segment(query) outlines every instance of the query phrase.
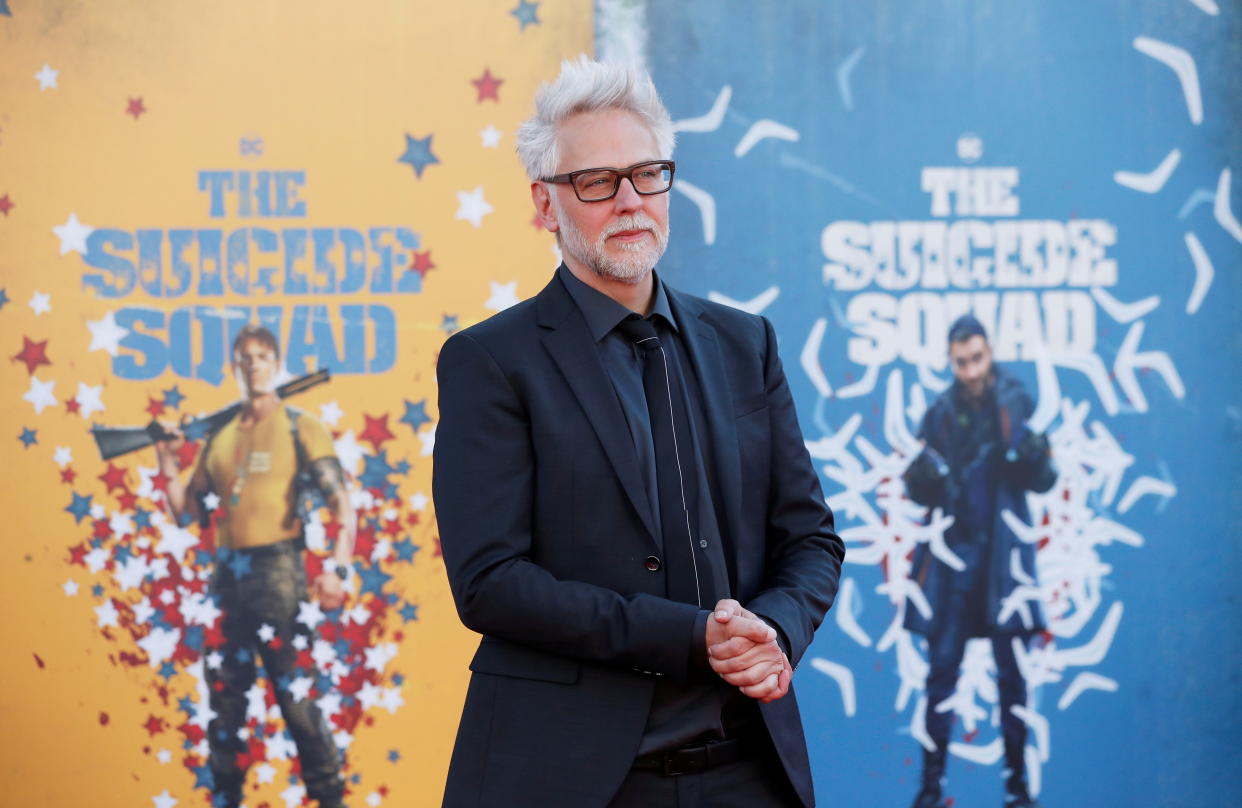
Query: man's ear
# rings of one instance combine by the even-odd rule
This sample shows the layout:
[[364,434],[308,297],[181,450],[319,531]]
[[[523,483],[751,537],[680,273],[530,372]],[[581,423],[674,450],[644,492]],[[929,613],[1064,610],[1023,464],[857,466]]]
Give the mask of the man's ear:
[[559,222],[556,209],[552,202],[548,187],[545,183],[536,181],[531,183],[531,194],[536,213],[536,218],[548,231],[556,233],[559,229]]

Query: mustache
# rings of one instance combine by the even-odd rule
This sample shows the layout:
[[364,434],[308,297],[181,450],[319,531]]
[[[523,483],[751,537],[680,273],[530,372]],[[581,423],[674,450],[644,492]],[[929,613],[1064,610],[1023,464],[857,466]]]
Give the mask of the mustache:
[[657,222],[644,214],[638,213],[625,216],[608,225],[602,233],[602,238],[607,238],[621,232],[636,230],[647,230],[657,233]]

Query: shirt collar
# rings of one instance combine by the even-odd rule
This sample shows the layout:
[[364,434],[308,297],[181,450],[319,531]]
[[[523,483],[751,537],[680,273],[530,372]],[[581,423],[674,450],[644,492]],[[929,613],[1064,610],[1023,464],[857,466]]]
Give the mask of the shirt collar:
[[[600,342],[624,319],[633,313],[631,310],[580,280],[562,263],[558,269],[558,276],[583,314],[593,338]],[[655,298],[650,317],[660,316],[674,332],[678,331],[666,291],[658,276],[653,270]]]

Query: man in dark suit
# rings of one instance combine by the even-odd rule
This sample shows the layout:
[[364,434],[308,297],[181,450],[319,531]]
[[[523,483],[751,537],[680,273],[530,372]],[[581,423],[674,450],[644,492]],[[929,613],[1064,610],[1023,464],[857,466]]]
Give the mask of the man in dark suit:
[[771,327],[765,319],[673,291],[653,272],[668,239],[668,194],[674,173],[672,124],[649,78],[635,70],[582,59],[564,64],[559,79],[539,90],[535,114],[517,134],[539,221],[557,235],[564,261],[542,293],[448,339],[439,355],[440,415],[435,452],[434,488],[444,559],[462,622],[481,635],[443,801],[450,806],[753,806],[814,804],[808,756],[790,678],[836,593],[843,549],[805,449]]

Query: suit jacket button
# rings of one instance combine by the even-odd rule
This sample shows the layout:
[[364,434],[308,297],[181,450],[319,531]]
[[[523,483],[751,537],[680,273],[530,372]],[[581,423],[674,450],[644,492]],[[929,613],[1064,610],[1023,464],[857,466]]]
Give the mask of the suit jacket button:
[[650,556],[645,559],[644,565],[646,569],[653,572],[659,570],[661,566],[661,560],[655,556]]

